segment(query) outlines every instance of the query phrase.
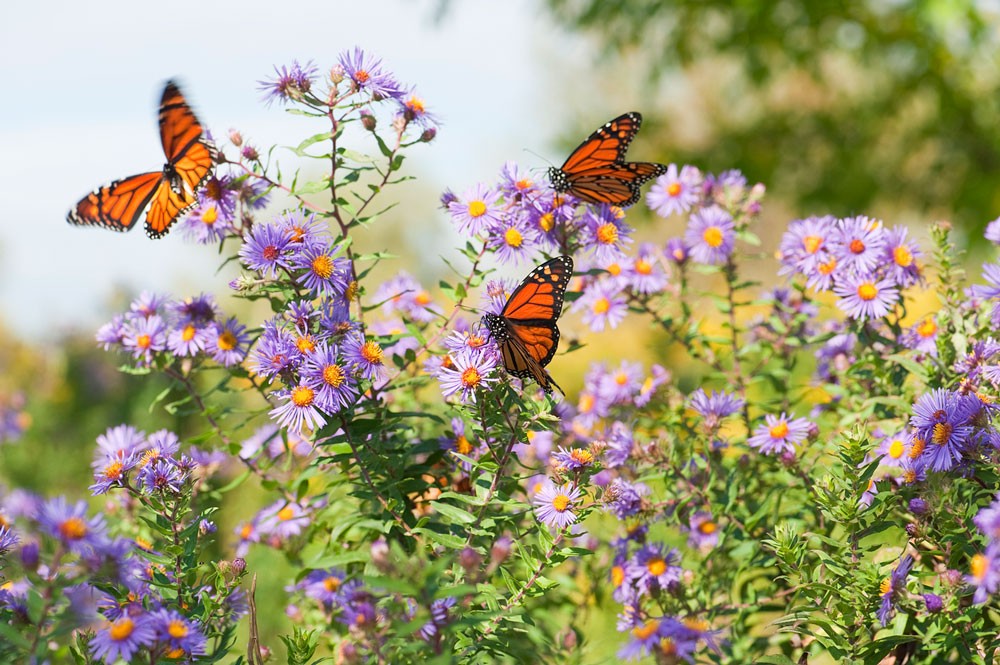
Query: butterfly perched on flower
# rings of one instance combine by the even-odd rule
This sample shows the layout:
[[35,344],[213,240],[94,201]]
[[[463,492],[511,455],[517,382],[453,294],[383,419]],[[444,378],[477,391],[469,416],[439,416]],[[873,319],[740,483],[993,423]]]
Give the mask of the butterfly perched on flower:
[[86,226],[100,226],[117,231],[129,231],[148,207],[145,226],[147,235],[152,238],[162,237],[178,217],[196,204],[195,193],[201,184],[210,174],[217,158],[216,149],[203,133],[203,128],[186,102],[176,83],[168,81],[164,88],[159,110],[159,125],[162,146],[167,160],[161,171],[143,173],[115,181],[98,188],[79,201],[68,213],[67,220],[70,224]]
[[584,201],[598,204],[603,203],[624,207],[630,206],[639,199],[641,184],[666,172],[667,168],[664,164],[645,162],[625,162],[625,153],[640,128],[642,117],[638,112],[627,112],[608,122],[594,132],[572,152],[561,168],[552,167],[548,171],[551,186],[558,192],[567,192]]
[[511,294],[499,315],[488,313],[483,315],[482,319],[500,349],[502,359],[507,372],[522,379],[530,378],[535,380],[546,393],[551,393],[553,386],[564,392],[552,379],[545,369],[554,356],[558,346],[560,333],[556,323],[562,308],[565,292],[573,272],[573,259],[568,256],[559,256],[536,267]]

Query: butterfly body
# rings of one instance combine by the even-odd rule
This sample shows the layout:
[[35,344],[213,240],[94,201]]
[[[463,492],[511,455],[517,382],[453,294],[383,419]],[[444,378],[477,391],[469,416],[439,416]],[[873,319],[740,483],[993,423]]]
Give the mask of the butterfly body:
[[67,221],[73,225],[98,226],[121,232],[131,229],[146,210],[146,233],[152,238],[159,238],[167,232],[174,221],[196,204],[196,189],[210,176],[217,158],[215,148],[203,134],[203,129],[175,83],[168,80],[162,96],[159,113],[161,143],[167,159],[161,171],[142,173],[114,181],[96,189],[78,202],[67,215]]
[[486,313],[482,318],[499,348],[505,369],[518,378],[535,380],[546,393],[551,393],[553,386],[562,390],[544,369],[556,354],[560,335],[556,322],[561,312],[565,291],[573,272],[573,262],[571,257],[561,255],[535,268],[512,293],[500,314]]
[[617,117],[599,128],[575,149],[560,168],[553,167],[548,170],[549,182],[556,192],[569,193],[587,202],[599,204],[603,203],[623,207],[633,205],[639,199],[641,184],[666,172],[667,166],[649,162],[626,162],[625,157],[627,149],[641,126],[642,116],[637,112],[629,112]]

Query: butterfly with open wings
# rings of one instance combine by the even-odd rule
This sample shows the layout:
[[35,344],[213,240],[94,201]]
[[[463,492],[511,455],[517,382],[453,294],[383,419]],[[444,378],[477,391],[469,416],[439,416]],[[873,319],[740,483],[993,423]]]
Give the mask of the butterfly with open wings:
[[666,172],[667,167],[662,164],[647,162],[625,162],[625,153],[641,126],[642,116],[637,112],[628,112],[613,119],[595,131],[575,149],[560,168],[551,167],[548,172],[551,185],[555,191],[569,193],[584,201],[597,204],[606,203],[624,208],[633,204],[639,199],[641,184]]
[[217,159],[216,149],[204,135],[203,129],[175,82],[169,80],[164,87],[159,110],[159,121],[161,142],[167,160],[162,171],[143,173],[115,181],[98,188],[79,201],[67,214],[67,221],[74,225],[99,226],[117,231],[129,231],[147,208],[145,228],[149,237],[158,238],[166,234],[172,224],[196,203],[195,192],[210,174]]
[[504,366],[508,373],[523,379],[534,379],[546,393],[551,393],[553,385],[565,394],[545,369],[556,353],[560,334],[556,322],[561,313],[565,292],[573,273],[573,259],[568,256],[559,256],[536,267],[512,293],[499,315],[487,313],[481,317],[499,347]]

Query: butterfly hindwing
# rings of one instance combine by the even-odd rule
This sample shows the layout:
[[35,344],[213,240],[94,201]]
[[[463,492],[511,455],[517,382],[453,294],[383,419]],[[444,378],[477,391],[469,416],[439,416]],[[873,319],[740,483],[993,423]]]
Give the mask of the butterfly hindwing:
[[129,230],[134,226],[156,191],[158,186],[163,183],[162,172],[151,172],[136,175],[104,185],[80,200],[67,216],[67,221],[75,225],[89,226],[95,225],[121,232]]
[[178,192],[173,189],[166,180],[162,180],[153,197],[146,219],[145,229],[147,234],[150,238],[156,239],[165,235],[174,221],[194,206],[197,201],[194,196],[190,196],[185,192]]

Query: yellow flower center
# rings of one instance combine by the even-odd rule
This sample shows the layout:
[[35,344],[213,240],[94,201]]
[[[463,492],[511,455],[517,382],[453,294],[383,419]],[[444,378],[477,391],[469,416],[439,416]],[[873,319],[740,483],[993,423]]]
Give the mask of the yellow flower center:
[[417,115],[423,114],[425,110],[425,104],[423,100],[419,98],[414,95],[409,98],[406,102],[406,106]]
[[652,265],[648,262],[641,258],[637,258],[635,262],[634,267],[636,272],[643,275],[647,275],[651,274],[652,270]]
[[879,590],[881,595],[887,593],[891,590],[891,578],[885,578],[880,584]]
[[622,386],[626,384],[628,379],[627,375],[623,372],[619,372],[615,377],[615,381],[617,385]]
[[625,575],[624,570],[621,566],[614,566],[611,572],[612,576],[612,580],[615,586],[618,587],[623,583]]
[[277,514],[278,519],[282,521],[286,521],[294,517],[294,511],[290,504],[281,509]]
[[709,624],[707,621],[698,619],[695,617],[687,617],[681,622],[687,627],[692,630],[702,632],[709,630]]
[[934,335],[937,330],[936,322],[932,318],[928,318],[918,325],[917,330],[918,335],[924,338],[928,338]]
[[973,556],[970,567],[970,570],[973,576],[978,579],[982,579],[986,575],[989,566],[989,562],[986,556],[982,554],[977,554]]
[[112,624],[109,629],[109,635],[112,640],[117,642],[125,640],[133,633],[135,626],[132,620],[126,617],[119,620]]
[[361,355],[366,362],[377,365],[382,364],[383,352],[379,344],[373,341],[368,341],[361,347]]
[[195,327],[192,325],[188,325],[183,329],[181,337],[183,341],[188,341],[192,340],[195,335],[196,331]]
[[679,195],[682,191],[682,187],[680,183],[675,182],[670,184],[667,188],[667,192],[671,197],[675,197]]
[[837,266],[837,262],[835,258],[831,257],[827,262],[820,263],[818,267],[819,272],[823,275],[829,275],[834,272]]
[[891,458],[895,459],[899,459],[903,455],[904,449],[904,444],[900,439],[895,439],[890,445],[888,453]]
[[237,345],[237,339],[231,330],[225,330],[218,336],[217,343],[220,350],[228,351],[234,349]]
[[297,339],[295,344],[300,352],[308,354],[315,350],[316,346],[314,339],[310,335],[306,335]]
[[598,227],[596,234],[597,239],[600,244],[608,245],[617,242],[619,236],[619,232],[616,226],[610,223],[605,223]]
[[136,341],[136,346],[143,349],[148,349],[151,345],[151,336],[144,334],[143,335],[139,335]]
[[546,232],[550,231],[554,228],[555,222],[554,215],[551,213],[545,213],[539,217],[538,224],[541,229]]
[[938,423],[934,425],[932,436],[931,438],[934,443],[938,445],[945,445],[949,440],[953,431],[953,427],[950,423],[944,422],[946,423]]
[[468,208],[469,215],[474,218],[477,218],[486,213],[487,208],[485,203],[480,200],[474,200],[469,203]]
[[249,524],[245,524],[240,531],[241,539],[246,540],[252,535],[253,529],[252,525]]
[[356,298],[359,292],[359,285],[357,281],[353,279],[348,285],[345,291],[344,296],[345,301],[350,302]]
[[819,250],[823,242],[823,237],[814,235],[808,235],[803,240],[803,244],[807,253],[814,254]]
[[469,367],[463,371],[461,379],[462,383],[465,387],[477,387],[481,382],[482,378],[477,368],[473,367]]
[[81,519],[77,517],[72,517],[62,522],[59,526],[59,531],[62,537],[67,540],[79,540],[86,536],[88,532],[88,528],[85,522]]
[[118,480],[122,475],[122,469],[123,465],[121,461],[113,461],[104,467],[103,472],[104,477],[109,480]]
[[789,428],[787,422],[782,420],[769,429],[769,433],[772,438],[778,439],[786,437],[789,433]]
[[706,228],[703,232],[703,239],[709,246],[715,248],[720,246],[723,241],[723,235],[721,229],[718,227],[713,226]]
[[342,368],[337,365],[328,365],[323,368],[323,379],[326,384],[336,388],[342,384],[344,380],[344,373]]
[[201,218],[204,224],[211,226],[217,221],[218,215],[217,209],[214,205],[207,208],[202,214]]
[[873,300],[878,294],[878,289],[872,282],[866,281],[858,285],[857,290],[857,294],[862,300],[869,301]]
[[152,448],[144,452],[139,462],[139,468],[144,467],[151,463],[156,461],[160,456],[160,450],[157,448]]
[[717,530],[717,526],[714,522],[710,521],[704,521],[698,528],[700,532],[706,535],[711,535]]
[[666,571],[667,567],[666,561],[660,557],[655,557],[647,563],[647,568],[650,574],[657,576],[661,575]]
[[325,589],[330,592],[334,592],[338,590],[341,584],[341,580],[339,578],[332,576],[325,578],[323,584]]
[[188,633],[188,628],[181,620],[172,620],[168,626],[168,632],[170,636],[176,639],[180,639],[186,637]]
[[588,393],[584,393],[580,395],[578,403],[578,410],[583,413],[591,411],[595,403],[595,396]]
[[458,435],[455,441],[455,446],[457,452],[463,455],[468,455],[473,449],[472,445],[464,435]]
[[300,385],[293,390],[291,396],[291,400],[296,407],[306,407],[312,405],[314,398],[314,392],[312,388]]
[[910,459],[917,459],[922,453],[925,447],[926,443],[923,439],[915,438],[912,443],[909,455]]
[[669,637],[661,638],[659,645],[659,649],[661,653],[668,658],[676,658],[678,651],[675,641]]
[[332,260],[329,256],[324,254],[316,257],[311,264],[311,269],[313,273],[322,279],[329,279],[333,272],[334,265]]
[[567,510],[570,504],[570,498],[564,494],[560,494],[553,498],[551,503],[554,509],[559,512],[563,512]]
[[893,249],[893,254],[896,264],[902,267],[909,267],[913,262],[913,257],[911,251],[905,246],[900,246]]
[[420,292],[415,298],[415,302],[420,305],[425,306],[431,303],[431,298],[427,292]]
[[571,451],[571,458],[578,463],[585,465],[589,465],[593,463],[593,455],[588,450],[580,448],[582,449],[575,449]]
[[521,246],[523,242],[522,234],[516,228],[509,228],[504,235],[504,239],[508,246],[514,247],[516,248]]
[[166,658],[171,659],[179,659],[185,655],[185,651],[180,648],[175,649],[170,649],[165,653]]
[[518,180],[515,184],[515,188],[522,191],[527,189],[531,187],[533,183],[530,179],[525,178]]
[[595,314],[601,314],[606,312],[609,310],[610,304],[609,300],[606,298],[600,298],[593,304],[592,309]]
[[643,626],[637,626],[632,629],[632,632],[635,637],[640,640],[645,640],[652,636],[659,628],[659,621],[655,619],[652,619]]
[[608,273],[613,276],[618,276],[621,272],[621,266],[617,263],[612,263],[605,268]]
[[903,471],[903,479],[906,484],[911,484],[917,481],[917,475],[915,471],[911,469]]
[[855,238],[850,242],[849,247],[850,251],[855,254],[859,254],[865,251],[866,248],[864,243],[861,239]]

